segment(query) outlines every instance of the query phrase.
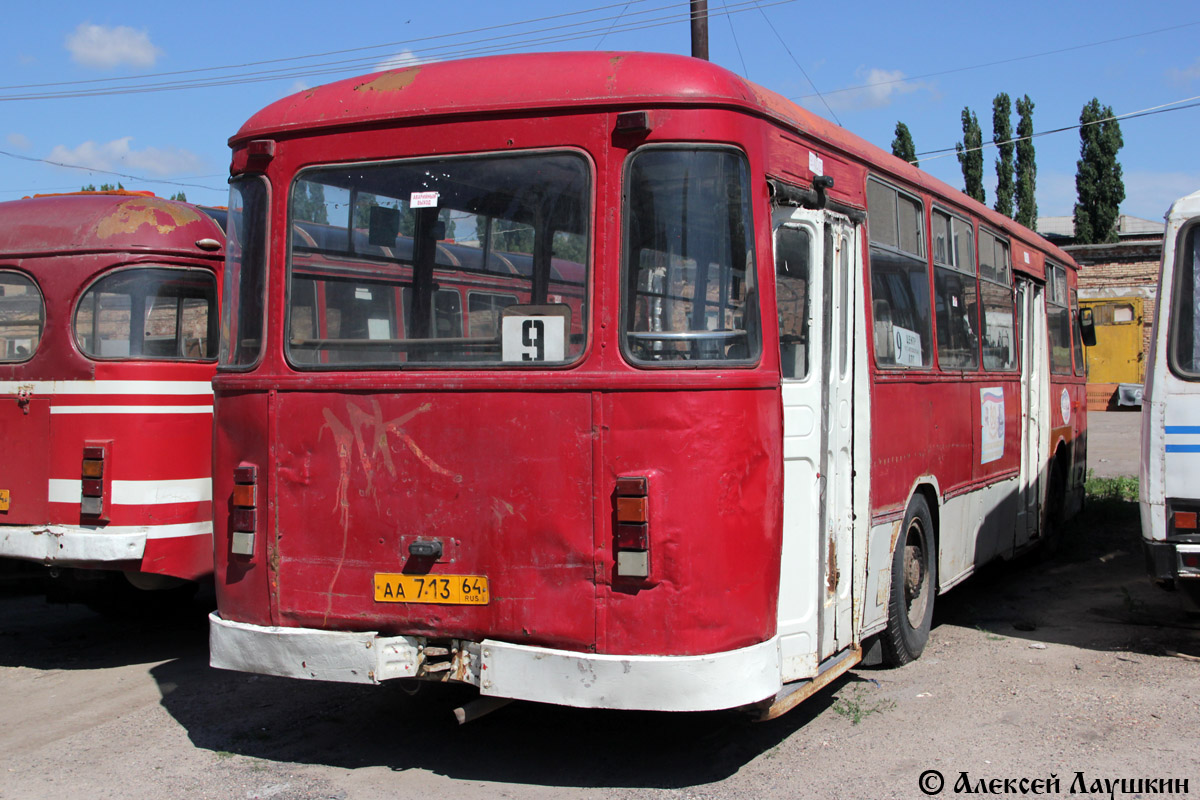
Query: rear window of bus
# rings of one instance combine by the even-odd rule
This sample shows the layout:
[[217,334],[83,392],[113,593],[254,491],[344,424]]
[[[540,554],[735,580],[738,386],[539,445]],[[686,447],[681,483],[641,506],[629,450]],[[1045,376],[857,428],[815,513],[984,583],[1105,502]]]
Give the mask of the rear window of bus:
[[491,368],[570,364],[581,357],[587,337],[589,228],[591,171],[586,158],[570,151],[395,161],[308,169],[291,184],[288,307],[286,350],[290,364],[307,369],[446,367]]

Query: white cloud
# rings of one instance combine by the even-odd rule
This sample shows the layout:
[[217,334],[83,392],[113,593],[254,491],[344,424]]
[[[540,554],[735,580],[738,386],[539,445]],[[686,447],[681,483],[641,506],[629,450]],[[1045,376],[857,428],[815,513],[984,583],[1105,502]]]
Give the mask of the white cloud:
[[374,71],[384,71],[397,69],[414,66],[426,63],[426,61],[415,54],[410,50],[406,49],[381,61],[376,63]]
[[28,150],[31,148],[32,144],[28,137],[19,133],[11,133],[5,138],[9,145],[20,150]]
[[1168,77],[1174,82],[1186,84],[1200,79],[1200,57],[1191,66],[1183,69],[1173,68],[1167,71]]
[[152,147],[135,151],[130,145],[133,139],[130,135],[101,145],[89,140],[71,150],[62,145],[56,146],[48,156],[48,160],[93,169],[111,171],[129,171],[147,173],[159,176],[177,175],[204,171],[204,162],[200,157],[190,152],[176,148],[161,149]]
[[311,88],[311,85],[305,81],[300,80],[296,80],[290,87],[287,94],[293,94],[305,91]]
[[146,31],[139,31],[125,26],[109,27],[87,23],[81,23],[66,39],[66,47],[70,52],[74,61],[87,67],[108,68],[124,65],[139,67],[152,67],[163,51],[152,44]]
[[[894,98],[918,91],[931,89],[930,85],[920,81],[908,81],[902,71],[860,67],[854,75],[859,85],[845,89],[835,90],[824,94],[825,101],[836,111],[866,110],[885,107],[891,104]],[[805,99],[805,105],[811,108],[821,108],[824,104],[817,98],[811,96]]]

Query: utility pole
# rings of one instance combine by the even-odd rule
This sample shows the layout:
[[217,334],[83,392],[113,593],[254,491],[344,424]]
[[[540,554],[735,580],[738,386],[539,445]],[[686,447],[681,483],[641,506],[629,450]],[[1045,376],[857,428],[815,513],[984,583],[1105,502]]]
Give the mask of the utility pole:
[[707,0],[690,0],[691,20],[691,56],[708,61],[709,57],[708,28],[708,11]]

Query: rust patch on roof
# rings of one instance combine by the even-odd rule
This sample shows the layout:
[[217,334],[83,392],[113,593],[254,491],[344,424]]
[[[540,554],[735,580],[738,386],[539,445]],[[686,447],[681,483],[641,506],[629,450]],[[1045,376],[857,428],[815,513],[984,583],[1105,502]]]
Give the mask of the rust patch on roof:
[[133,234],[143,225],[148,225],[156,229],[161,234],[165,234],[177,228],[202,219],[201,213],[186,206],[164,203],[137,198],[132,198],[119,204],[114,211],[102,219],[97,226],[97,234],[99,238],[106,239],[118,234]]
[[400,91],[411,85],[422,68],[418,67],[410,67],[384,73],[372,80],[358,84],[354,87],[354,91]]

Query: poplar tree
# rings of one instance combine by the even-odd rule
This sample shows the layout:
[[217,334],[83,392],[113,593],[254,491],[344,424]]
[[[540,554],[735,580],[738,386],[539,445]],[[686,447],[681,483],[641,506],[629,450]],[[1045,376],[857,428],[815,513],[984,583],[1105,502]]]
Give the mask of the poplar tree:
[[1121,166],[1117,160],[1117,154],[1123,144],[1119,123],[1115,120],[1110,106],[1101,106],[1096,97],[1082,108],[1080,119],[1080,158],[1077,163],[1076,187],[1078,200],[1074,210],[1076,242],[1081,244],[1114,242],[1118,241],[1117,226],[1120,204],[1125,198]]
[[1037,209],[1035,194],[1036,190],[1036,173],[1035,150],[1032,138],[1034,132],[1032,116],[1035,103],[1027,95],[1016,101],[1018,117],[1016,152],[1016,222],[1036,231]]
[[985,202],[985,191],[983,185],[982,135],[976,114],[965,106],[961,116],[964,135],[963,142],[956,143],[957,157],[962,169],[966,194],[980,202]]
[[997,178],[996,198],[994,209],[1005,216],[1013,218],[1014,182],[1014,153],[1015,147],[1012,141],[1011,110],[1011,101],[1009,96],[1002,92],[995,96],[993,103],[993,140],[999,152],[995,163]]
[[919,166],[919,162],[916,157],[914,144],[909,130],[904,123],[898,121],[895,127],[895,137],[891,143],[892,153],[895,156],[915,166]]

